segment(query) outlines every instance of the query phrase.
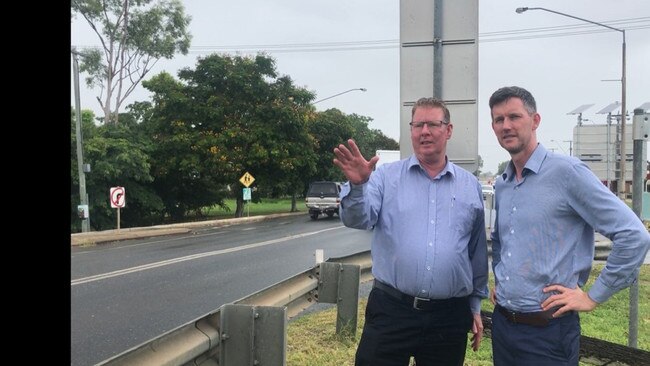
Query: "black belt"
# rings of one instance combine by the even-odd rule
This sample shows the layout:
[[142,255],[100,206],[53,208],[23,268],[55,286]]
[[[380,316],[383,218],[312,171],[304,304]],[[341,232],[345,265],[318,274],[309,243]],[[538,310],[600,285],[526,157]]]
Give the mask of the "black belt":
[[498,304],[495,305],[495,310],[499,311],[508,321],[514,324],[523,324],[540,327],[544,327],[548,325],[550,320],[562,317],[571,313],[573,311],[564,313],[558,317],[553,318],[552,314],[558,310],[557,308],[553,308],[545,311],[521,313],[512,311],[507,309],[503,307]]
[[430,311],[441,308],[441,306],[453,304],[458,303],[456,302],[467,300],[467,297],[459,297],[447,299],[432,299],[417,297],[405,294],[394,288],[386,284],[375,279],[373,287],[378,289],[409,306],[412,306],[415,310]]

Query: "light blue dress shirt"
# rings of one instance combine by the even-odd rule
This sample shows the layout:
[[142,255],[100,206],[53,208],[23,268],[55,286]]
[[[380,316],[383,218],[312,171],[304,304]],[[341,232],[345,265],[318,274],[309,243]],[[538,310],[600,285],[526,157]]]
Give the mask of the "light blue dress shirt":
[[604,186],[585,164],[576,158],[564,155],[549,153],[540,143],[525,165],[521,182],[516,181],[513,166],[511,161],[495,186],[496,229],[491,233],[493,255],[492,265],[497,283],[497,303],[511,310],[522,312],[540,311],[542,302],[551,295],[542,293],[543,288],[552,284],[559,284],[569,288],[582,287],[588,279],[594,256],[594,229],[612,240],[612,248],[605,267],[588,292],[589,297],[600,304],[617,292],[633,283],[650,245],[650,236],[639,218],[625,204]]
[[435,299],[469,296],[471,309],[475,313],[480,313],[480,301],[488,295],[487,283],[488,275],[487,247],[481,187],[476,177],[449,161],[438,176],[431,179],[413,155],[409,158],[379,166],[371,175],[367,183],[360,185],[344,184],[341,193],[340,217],[346,226],[359,229],[374,230],[371,246],[371,253],[373,262],[372,271],[375,278],[411,296]]

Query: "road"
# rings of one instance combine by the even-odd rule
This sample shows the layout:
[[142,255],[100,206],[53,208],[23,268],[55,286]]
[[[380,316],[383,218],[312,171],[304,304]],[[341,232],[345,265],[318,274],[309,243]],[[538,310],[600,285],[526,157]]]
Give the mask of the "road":
[[71,254],[71,365],[92,365],[113,356],[217,309],[222,305],[239,299],[313,267],[315,249],[324,249],[325,258],[343,256],[369,250],[371,233],[344,227],[336,216],[312,221],[307,214],[220,228],[196,229],[192,233],[166,237],[124,241],[89,247],[73,247]]

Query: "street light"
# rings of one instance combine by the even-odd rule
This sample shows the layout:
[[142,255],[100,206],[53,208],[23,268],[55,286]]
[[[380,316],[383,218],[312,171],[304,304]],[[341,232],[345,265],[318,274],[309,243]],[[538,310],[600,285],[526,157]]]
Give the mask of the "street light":
[[325,98],[312,102],[312,104],[315,104],[335,97],[340,95],[354,91],[360,91],[365,92],[368,90],[365,88],[353,88],[331,96]]
[[516,9],[516,13],[520,14],[529,10],[541,10],[575,19],[600,26],[622,33],[622,71],[621,84],[622,88],[621,95],[621,117],[620,162],[620,173],[618,193],[621,199],[625,198],[626,187],[625,172],[626,157],[625,130],[626,108],[626,51],[625,30],[616,28],[600,23],[549,9],[540,7],[520,7]]

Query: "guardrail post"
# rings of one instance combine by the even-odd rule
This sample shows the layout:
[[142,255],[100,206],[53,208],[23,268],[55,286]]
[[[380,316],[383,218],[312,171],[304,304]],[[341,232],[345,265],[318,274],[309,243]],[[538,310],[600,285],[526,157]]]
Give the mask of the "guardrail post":
[[262,306],[256,306],[237,304],[226,304],[221,307],[221,339],[219,355],[219,366],[243,366],[286,365],[286,336],[287,330],[286,307]]
[[337,305],[337,315],[336,334],[353,336],[356,334],[359,293],[360,265],[324,262],[316,267],[317,275],[319,279],[317,293],[317,298],[320,303],[333,303]]

